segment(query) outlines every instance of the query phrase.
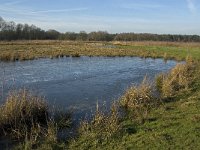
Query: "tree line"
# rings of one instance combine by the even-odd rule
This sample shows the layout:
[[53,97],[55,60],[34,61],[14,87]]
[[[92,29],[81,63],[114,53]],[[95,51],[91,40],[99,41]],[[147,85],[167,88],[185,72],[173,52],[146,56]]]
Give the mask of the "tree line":
[[198,35],[183,35],[161,34],[139,33],[121,33],[111,34],[105,31],[101,31],[95,32],[86,33],[85,31],[80,31],[79,33],[71,32],[61,33],[53,29],[45,31],[38,27],[34,25],[22,24],[16,24],[16,23],[12,21],[9,22],[5,21],[1,16],[0,18],[0,40],[2,41],[7,40],[5,41],[18,40],[71,40],[76,41],[74,40],[83,41],[160,41],[181,42],[200,42],[200,36]]

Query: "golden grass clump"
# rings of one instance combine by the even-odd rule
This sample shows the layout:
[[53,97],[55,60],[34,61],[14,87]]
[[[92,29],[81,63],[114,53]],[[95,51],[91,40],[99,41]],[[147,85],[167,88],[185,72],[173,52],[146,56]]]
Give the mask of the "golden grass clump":
[[131,110],[135,110],[138,111],[142,109],[145,109],[146,112],[151,106],[154,102],[154,99],[152,95],[153,93],[151,84],[149,82],[146,77],[145,77],[141,84],[138,86],[133,86],[127,90],[123,96],[121,97],[120,102],[121,106],[122,106],[127,109]]
[[48,147],[50,150],[53,147],[59,146],[58,136],[58,131],[62,131],[62,130],[70,127],[71,121],[71,113],[62,111],[57,111],[50,113],[49,109],[47,104],[43,98],[38,96],[35,96],[28,91],[24,89],[17,91],[11,92],[8,96],[4,104],[0,106],[0,137],[6,137],[11,140],[12,143],[14,139],[20,143],[15,149],[31,149],[40,148],[45,149]]
[[157,77],[156,82],[157,87],[161,93],[162,93],[163,97],[171,97],[175,95],[175,94],[181,90],[188,90],[190,85],[192,82],[192,75],[194,68],[194,64],[190,61],[189,63],[183,64],[177,64],[174,68],[170,70],[170,72],[164,75],[165,74],[161,74]]
[[9,135],[19,138],[24,137],[27,133],[25,132],[29,132],[32,127],[35,126],[40,125],[38,126],[43,126],[47,125],[48,107],[46,103],[42,98],[34,96],[25,90],[22,90],[18,92],[13,92],[9,94],[8,98],[6,100],[5,104],[0,107],[0,134]]
[[99,108],[98,104],[97,103],[96,112],[93,118],[92,117],[92,121],[89,121],[85,120],[81,122],[79,130],[80,136],[86,138],[92,138],[100,140],[98,141],[106,140],[115,135],[118,134],[121,128],[119,121],[118,105],[115,103],[111,106],[111,110],[109,114],[106,114],[102,112]]
[[138,119],[142,119],[142,120],[146,118],[150,109],[155,103],[156,102],[154,97],[153,96],[153,89],[150,83],[147,79],[146,76],[139,86],[134,86],[130,87],[120,99],[120,103],[122,107],[129,111],[134,113],[134,117],[138,117]]

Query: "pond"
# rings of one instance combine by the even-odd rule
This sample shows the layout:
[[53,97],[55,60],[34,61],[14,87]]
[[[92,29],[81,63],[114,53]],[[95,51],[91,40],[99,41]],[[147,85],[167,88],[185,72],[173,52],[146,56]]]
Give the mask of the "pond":
[[25,88],[29,89],[35,93],[45,96],[51,106],[54,105],[64,109],[69,109],[73,108],[78,116],[87,112],[94,111],[97,101],[102,104],[109,105],[114,100],[119,98],[130,85],[140,83],[146,74],[152,81],[156,75],[161,72],[166,72],[178,63],[172,60],[165,62],[161,59],[144,59],[137,57],[89,57],[83,56],[81,57],[69,57],[57,59],[41,59],[28,61],[8,62],[0,62],[0,85],[1,95],[0,93],[1,103],[9,91],[15,89]]

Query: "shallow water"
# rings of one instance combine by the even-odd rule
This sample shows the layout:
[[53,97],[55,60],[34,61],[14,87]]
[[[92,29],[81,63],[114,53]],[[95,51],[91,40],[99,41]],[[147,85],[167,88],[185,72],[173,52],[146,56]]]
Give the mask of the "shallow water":
[[149,76],[152,80],[156,74],[167,71],[176,65],[177,61],[169,61],[165,63],[162,59],[143,59],[136,57],[77,57],[79,58],[71,57],[66,58],[54,59],[42,59],[19,62],[0,62],[0,87],[1,92],[0,97],[2,102],[2,94],[5,98],[9,90],[23,88],[27,88],[38,94],[45,96],[48,101],[51,105],[55,105],[64,109],[74,108],[78,114],[83,114],[83,112],[89,112],[94,109],[96,102],[108,104],[112,101],[120,97],[127,88],[132,84],[139,84],[145,75]]

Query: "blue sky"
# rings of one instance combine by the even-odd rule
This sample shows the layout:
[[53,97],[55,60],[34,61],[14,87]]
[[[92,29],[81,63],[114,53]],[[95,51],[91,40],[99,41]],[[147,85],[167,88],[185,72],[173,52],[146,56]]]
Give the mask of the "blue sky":
[[196,34],[200,35],[200,0],[0,0],[0,14],[5,20],[14,21],[18,23],[24,23],[33,24],[46,30],[49,29],[55,29],[62,32],[71,31],[77,32],[82,31],[88,31],[86,32],[103,30],[112,33],[126,32],[147,33],[152,33],[189,34]]

